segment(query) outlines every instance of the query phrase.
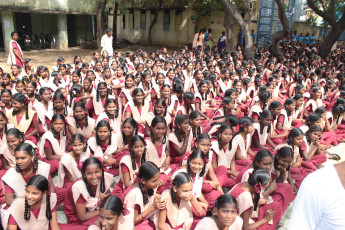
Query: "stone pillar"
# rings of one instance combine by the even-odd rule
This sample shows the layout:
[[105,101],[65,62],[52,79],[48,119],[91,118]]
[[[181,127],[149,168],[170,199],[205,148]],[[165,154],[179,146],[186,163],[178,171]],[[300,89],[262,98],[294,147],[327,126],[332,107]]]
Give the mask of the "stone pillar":
[[2,29],[3,33],[4,41],[5,52],[8,53],[9,49],[9,43],[11,39],[11,32],[15,31],[14,27],[15,21],[14,15],[12,11],[1,11],[0,15],[2,23]]
[[66,14],[58,14],[57,16],[58,34],[59,37],[58,40],[57,48],[63,50],[67,50],[68,48],[68,40],[67,23],[67,18]]

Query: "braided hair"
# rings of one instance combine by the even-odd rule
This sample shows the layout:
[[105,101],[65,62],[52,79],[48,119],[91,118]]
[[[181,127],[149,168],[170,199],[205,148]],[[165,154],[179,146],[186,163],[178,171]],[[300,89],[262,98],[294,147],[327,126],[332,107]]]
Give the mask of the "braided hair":
[[[25,119],[27,120],[29,119],[28,108],[28,103],[25,103],[26,96],[22,93],[17,93],[12,96],[12,100],[14,100],[20,103],[20,104],[24,104],[25,112]],[[12,116],[15,116],[18,112],[13,109],[12,114]]]
[[187,116],[192,110],[193,112],[192,102],[194,98],[194,94],[191,92],[186,92],[183,97],[183,100],[186,107],[186,112]]
[[[160,116],[156,116],[152,121],[151,125],[150,136],[152,143],[155,144],[155,137],[153,131],[154,127],[158,124],[163,123],[166,128],[167,128],[166,120],[162,117]],[[165,134],[163,136],[162,140],[162,144],[165,144],[166,142],[166,131]]]
[[180,134],[180,128],[178,126],[182,124],[184,122],[189,119],[187,115],[181,114],[180,114],[175,117],[175,122],[174,120],[175,127],[174,132],[179,142],[182,142],[183,140],[183,139]]
[[253,120],[251,118],[247,117],[243,117],[240,119],[239,126],[240,126],[238,132],[236,132],[233,136],[232,140],[230,141],[229,148],[232,149],[232,143],[235,137],[239,134],[243,132],[244,132],[245,128],[247,128],[251,125],[253,124]]
[[83,89],[83,87],[82,86],[78,84],[75,84],[71,86],[70,93],[70,100],[69,105],[71,108],[73,100],[76,95],[82,93]]
[[[119,114],[119,109],[118,104],[116,100],[112,98],[108,98],[105,103],[104,108],[105,108],[105,112],[109,120],[111,119],[118,118]],[[108,112],[107,108],[109,104],[113,104],[111,103],[115,104],[116,110],[115,109],[115,113],[116,114],[112,115]]]
[[[16,153],[20,151],[23,152],[24,152],[30,156],[32,158],[33,156],[33,162],[32,160],[33,165],[32,168],[33,172],[36,172],[38,168],[38,162],[36,154],[33,147],[29,144],[27,143],[21,142],[16,148],[14,152],[15,157],[16,155]],[[16,165],[16,170],[17,172],[21,172],[21,170],[17,164]],[[12,130],[11,128],[10,132]]]
[[320,132],[322,133],[323,131],[321,127],[317,125],[312,125],[314,126],[311,126],[308,130],[305,135],[308,143],[311,143],[310,134],[314,132]]
[[[52,217],[50,202],[50,195],[48,192],[49,188],[49,184],[47,178],[41,175],[35,175],[29,180],[26,187],[33,186],[42,192],[43,195],[46,191],[46,218],[51,221]],[[26,221],[30,220],[31,216],[30,206],[28,204],[26,196],[25,199],[25,205],[24,218]]]
[[223,108],[222,106],[224,115],[227,115],[226,110],[226,106],[235,101],[230,97],[224,97],[222,100]]
[[178,188],[182,185],[193,182],[192,181],[191,178],[188,174],[184,172],[179,172],[174,178],[172,184],[173,185],[170,190],[172,202],[175,203],[177,203],[176,196],[174,189],[175,187],[176,189]]
[[194,112],[193,110],[189,116],[190,124],[191,128],[192,126],[193,137],[197,137],[198,135],[202,133],[201,126],[199,125],[196,130],[196,132],[193,128],[192,123],[193,120],[199,118],[197,117],[201,117],[201,113],[197,110],[194,110]]
[[304,134],[301,129],[297,128],[293,128],[290,132],[288,136],[288,140],[287,141],[288,145],[290,145],[294,151],[294,145],[292,139],[300,136],[304,135]]
[[[141,142],[146,146],[146,142],[145,142],[144,138],[138,135],[134,135],[131,139],[129,145],[129,149],[132,165],[133,170],[137,170],[136,169],[135,155],[133,147],[136,142]],[[146,147],[141,157],[140,164],[143,164],[146,160]]]
[[36,98],[36,99],[41,102],[43,100],[42,95],[46,92],[48,91],[50,94],[50,89],[47,87],[42,87],[39,89],[39,93]]
[[269,91],[261,91],[259,94],[259,100],[263,102],[263,105],[262,110],[264,110],[267,104],[268,99],[270,99],[272,95],[271,94]]
[[[209,84],[208,80],[202,79],[204,80],[201,80],[198,86],[199,94],[200,92],[201,98],[204,102],[205,101],[207,100],[207,96],[210,90],[209,89]],[[205,83],[208,87],[208,88],[207,92],[203,93],[202,94],[200,90],[203,85],[205,85]]]
[[146,193],[145,186],[143,183],[143,181],[147,181],[151,179],[160,172],[158,167],[157,166],[157,165],[152,162],[148,161],[149,162],[145,162],[140,166],[138,176],[139,180],[138,185],[139,183],[139,188],[141,192],[143,197],[143,202],[145,206],[148,202],[149,196],[150,196],[154,195],[154,191],[152,188],[148,188]]
[[[73,107],[73,110],[74,112],[76,108],[81,108],[84,112],[85,116],[84,118],[85,120],[84,127],[88,127],[88,119],[86,109],[84,102],[80,101],[79,101],[75,103]],[[74,115],[75,111],[73,114],[73,115],[75,122],[77,128],[81,128],[80,127],[77,117]]]
[[66,148],[68,151],[72,151],[72,147],[71,147],[74,141],[78,141],[82,143],[85,143],[85,147],[83,148],[83,152],[86,152],[88,148],[88,144],[84,137],[81,133],[77,133],[72,135],[71,139]]
[[124,125],[128,123],[129,124],[133,127],[134,131],[133,136],[138,134],[138,127],[137,122],[132,118],[130,117],[125,119],[122,125],[122,132],[123,144],[126,145],[130,143],[127,143],[127,139],[123,130],[124,126]]
[[[175,77],[173,80],[172,87],[172,91],[178,95],[177,98],[178,96],[179,103],[182,103],[183,101],[182,95],[183,93],[183,88],[184,88],[182,83],[182,79]],[[170,89],[170,86],[169,87]]]
[[287,98],[284,104],[285,109],[288,117],[290,117],[292,115],[292,111],[288,110],[287,107],[289,105],[291,105],[296,102],[295,101],[293,98]]
[[187,161],[187,173],[192,179],[192,173],[190,165],[192,160],[195,159],[202,159],[204,164],[202,169],[199,175],[202,177],[205,175],[206,169],[206,158],[205,154],[201,151],[197,149],[193,150]]
[[60,90],[56,90],[58,91],[55,91],[53,98],[53,109],[55,114],[56,112],[56,108],[54,102],[57,100],[62,100],[64,104],[64,114],[63,114],[66,118],[68,115],[68,111],[67,106],[68,108],[68,102],[65,97],[63,93],[62,94]]
[[99,145],[100,145],[101,142],[100,142],[98,134],[98,130],[103,127],[107,127],[107,128],[109,131],[108,144],[110,147],[111,143],[112,135],[112,131],[113,131],[108,121],[104,120],[101,120],[97,125],[95,129],[96,133],[95,137],[96,141],[96,144]]
[[271,113],[273,116],[273,120],[276,120],[277,116],[277,115],[273,113],[273,109],[274,110],[278,108],[281,108],[282,104],[278,101],[272,101],[270,104],[269,108],[268,109]]
[[[263,133],[264,128],[263,119],[270,116],[274,117],[273,116],[270,110],[264,110],[260,113],[259,117],[260,119],[259,118],[260,130],[260,134],[264,134]],[[269,125],[267,131],[267,133],[270,133],[271,127],[271,125]]]
[[[259,184],[260,182],[261,186],[265,186],[270,180],[270,173],[268,170],[264,169],[255,169],[249,177],[248,182],[248,184],[252,187],[256,186],[260,186]],[[254,210],[256,211],[258,207],[258,204],[260,197],[261,188],[257,189],[254,189]]]
[[101,162],[98,158],[94,157],[91,157],[87,159],[83,162],[82,170],[81,168],[82,179],[86,186],[88,192],[91,197],[93,197],[97,194],[94,194],[88,182],[85,174],[86,174],[87,167],[92,164],[94,164],[98,165],[98,166],[101,171],[100,186],[100,192],[103,193],[105,192],[105,187],[104,172],[103,167]]

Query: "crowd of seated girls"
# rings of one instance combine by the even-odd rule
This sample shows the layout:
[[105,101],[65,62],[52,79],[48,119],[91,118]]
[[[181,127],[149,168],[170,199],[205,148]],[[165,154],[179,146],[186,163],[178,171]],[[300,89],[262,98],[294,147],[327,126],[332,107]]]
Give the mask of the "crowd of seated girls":
[[[283,57],[275,58],[265,49],[254,49],[254,59],[249,58],[240,50],[229,52],[201,46],[191,50],[185,47],[169,55],[166,49],[153,51],[149,54],[139,49],[137,53],[128,50],[123,56],[118,50],[110,60],[108,52],[92,52],[92,62],[87,63],[78,55],[70,65],[62,56],[57,59],[57,65],[50,69],[42,65],[35,67],[30,59],[25,60],[25,76],[17,65],[11,66],[11,73],[0,72],[0,155],[1,163],[0,178],[1,225],[5,229],[92,229],[138,229],[184,229],[223,229],[240,230],[277,228],[289,204],[293,201],[304,178],[321,167],[327,159],[340,160],[340,156],[329,151],[330,147],[338,145],[345,140],[345,49],[334,50],[325,60],[318,56],[318,47],[281,42]],[[66,216],[67,222],[59,223],[57,213]]]

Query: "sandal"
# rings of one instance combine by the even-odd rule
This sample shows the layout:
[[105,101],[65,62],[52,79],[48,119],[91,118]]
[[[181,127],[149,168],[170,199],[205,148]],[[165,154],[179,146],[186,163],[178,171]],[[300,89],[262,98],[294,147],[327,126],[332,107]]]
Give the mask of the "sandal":
[[326,153],[329,155],[328,159],[334,160],[338,161],[342,159],[341,158],[338,154],[330,153]]

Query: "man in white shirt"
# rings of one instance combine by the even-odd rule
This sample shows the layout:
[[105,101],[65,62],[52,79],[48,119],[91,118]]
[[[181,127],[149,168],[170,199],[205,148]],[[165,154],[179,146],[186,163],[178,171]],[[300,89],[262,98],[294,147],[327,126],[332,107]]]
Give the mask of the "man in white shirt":
[[101,53],[103,53],[104,50],[108,52],[108,56],[111,58],[113,55],[113,35],[112,37],[113,31],[111,29],[107,29],[106,32],[107,33],[103,35],[101,41],[101,45],[102,49]]
[[298,192],[297,198],[295,199],[294,206],[290,221],[289,220],[288,230],[345,230],[345,216],[344,212],[345,208],[345,162],[332,166],[328,166],[318,170],[315,172],[307,176],[303,182]]

